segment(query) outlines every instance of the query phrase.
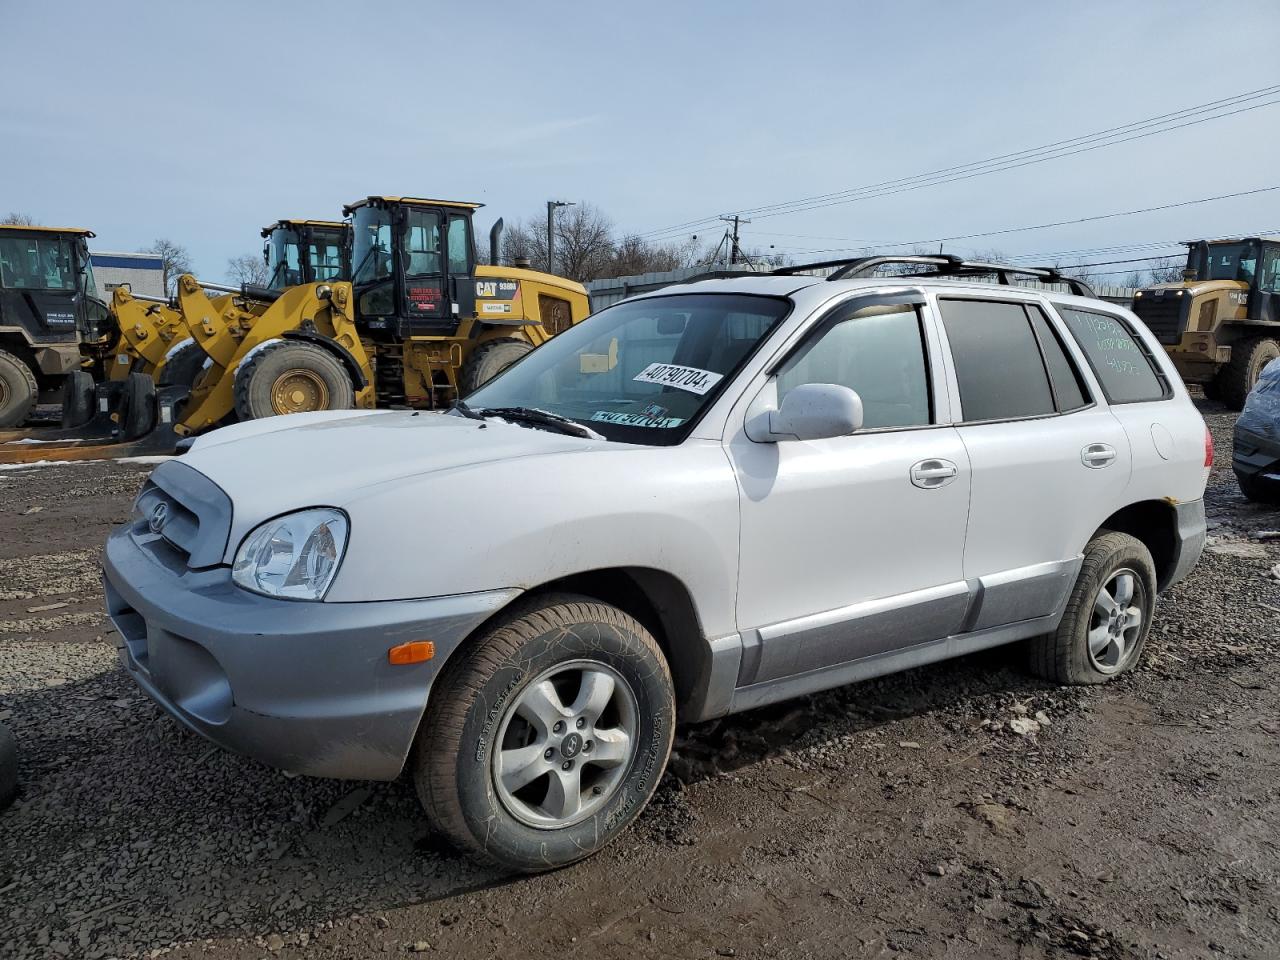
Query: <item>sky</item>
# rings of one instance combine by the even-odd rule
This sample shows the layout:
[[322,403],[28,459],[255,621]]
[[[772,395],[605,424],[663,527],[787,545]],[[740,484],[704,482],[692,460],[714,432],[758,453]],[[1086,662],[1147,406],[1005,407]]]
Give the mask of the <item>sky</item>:
[[[260,227],[283,217],[339,218],[342,205],[374,193],[480,201],[477,236],[494,220],[537,217],[549,198],[593,203],[626,232],[660,231],[686,221],[896,179],[1055,142],[1280,83],[1280,5],[1273,0],[1239,0],[1216,19],[1201,0],[1054,5],[1000,0],[864,2],[602,3],[274,2],[227,0],[214,4],[0,0],[6,95],[0,99],[0,212],[25,212],[45,224],[90,227],[95,250],[131,251],[165,236],[186,246],[202,279],[224,280],[229,257],[261,252]],[[1280,185],[1280,103],[1124,144],[969,180],[753,221],[742,228],[743,244],[808,260],[838,256],[841,248],[964,235],[1116,212]],[[1280,229],[1280,190],[1171,210],[947,244],[948,251],[1029,255]],[[717,239],[722,223],[669,232],[670,239]]]

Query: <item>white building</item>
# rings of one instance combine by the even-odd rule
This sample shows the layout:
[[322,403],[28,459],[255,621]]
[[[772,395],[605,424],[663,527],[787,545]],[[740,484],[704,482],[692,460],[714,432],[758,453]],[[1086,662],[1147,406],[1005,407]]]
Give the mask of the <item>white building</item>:
[[91,260],[98,289],[103,299],[109,301],[113,290],[118,286],[127,284],[133,293],[153,297],[164,297],[163,261],[160,256],[148,253],[90,252]]

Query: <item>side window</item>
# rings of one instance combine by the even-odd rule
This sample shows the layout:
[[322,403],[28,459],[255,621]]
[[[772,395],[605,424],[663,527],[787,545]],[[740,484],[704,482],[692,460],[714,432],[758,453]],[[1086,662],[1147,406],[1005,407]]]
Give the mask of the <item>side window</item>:
[[466,219],[461,217],[450,217],[448,232],[448,272],[452,275],[469,275],[469,266],[468,247],[470,243],[470,239],[468,235]]
[[1037,340],[1026,312],[1021,304],[961,299],[942,299],[939,304],[957,375],[963,420],[973,422],[1049,415],[1055,412],[1053,394]]
[[865,428],[900,427],[926,425],[932,422],[927,362],[919,315],[913,307],[869,307],[836,323],[790,358],[777,375],[778,401],[800,384],[827,383],[846,386],[858,392],[863,404]]
[[1042,351],[1059,412],[1069,412],[1087,406],[1091,401],[1078,371],[1068,355],[1058,335],[1040,308],[1027,304],[1026,309]]
[[1145,346],[1136,338],[1121,319],[1109,314],[1060,306],[1058,310],[1089,361],[1110,403],[1123,403],[1162,400],[1172,395],[1167,382],[1146,352]]

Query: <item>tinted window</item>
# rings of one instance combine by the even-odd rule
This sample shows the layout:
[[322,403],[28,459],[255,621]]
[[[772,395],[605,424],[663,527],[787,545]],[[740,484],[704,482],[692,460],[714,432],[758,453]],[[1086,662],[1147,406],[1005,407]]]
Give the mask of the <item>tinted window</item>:
[[1110,402],[1119,403],[1158,400],[1171,395],[1162,377],[1157,375],[1150,360],[1127,327],[1119,318],[1103,313],[1060,307],[1059,312],[1089,360]]
[[1041,347],[1059,411],[1068,412],[1087,405],[1089,400],[1078,371],[1068,356],[1061,341],[1042,311],[1037,307],[1028,304],[1026,308]]
[[837,323],[791,358],[778,374],[777,385],[779,403],[789,391],[802,384],[826,383],[846,386],[858,392],[863,404],[865,428],[924,425],[931,423],[927,367],[919,319],[915,309],[872,307],[855,313],[853,317]]
[[955,365],[964,421],[978,421],[1049,415],[1055,412],[1053,397],[1040,349],[1025,310],[1020,304],[945,299],[940,301],[940,309]]

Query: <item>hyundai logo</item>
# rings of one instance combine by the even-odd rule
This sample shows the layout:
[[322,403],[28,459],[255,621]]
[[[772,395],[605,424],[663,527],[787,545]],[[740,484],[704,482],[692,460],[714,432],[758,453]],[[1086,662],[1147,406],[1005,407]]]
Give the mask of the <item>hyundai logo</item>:
[[148,527],[153,534],[159,535],[168,518],[169,510],[167,503],[159,502],[152,510],[148,522]]

